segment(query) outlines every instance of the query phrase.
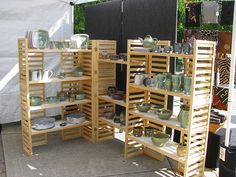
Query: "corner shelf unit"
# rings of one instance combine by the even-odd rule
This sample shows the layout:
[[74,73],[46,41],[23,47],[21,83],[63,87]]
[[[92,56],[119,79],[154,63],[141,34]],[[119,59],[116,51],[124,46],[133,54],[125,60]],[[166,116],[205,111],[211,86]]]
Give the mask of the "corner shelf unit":
[[[192,55],[178,54],[143,52],[139,52],[133,51],[133,47],[142,46],[142,44],[137,40],[128,40],[127,91],[126,90],[127,95],[126,132],[125,157],[127,158],[144,153],[157,159],[162,159],[163,155],[172,159],[178,162],[179,166],[183,171],[185,177],[196,176],[204,176],[204,170],[208,131],[211,103],[213,81],[215,50],[215,42],[196,40],[194,42],[194,51]],[[184,73],[187,75],[192,76],[192,91],[191,95],[186,95],[182,93],[173,92],[160,89],[136,85],[134,83],[134,78],[135,74],[140,72],[149,74],[151,76],[157,73],[169,72],[169,62],[175,58],[182,58],[184,61]],[[189,128],[185,129],[181,127],[175,115],[169,120],[163,120],[158,118],[158,116],[150,111],[147,113],[141,113],[136,110],[135,104],[143,101],[157,105],[161,105],[167,108],[167,96],[173,96],[181,98],[182,100],[190,106],[189,119]],[[187,154],[184,158],[177,155],[177,144],[173,140],[173,132],[169,143],[164,147],[158,147],[154,145],[149,137],[134,137],[132,131],[134,126],[152,127],[158,131],[165,132],[167,127],[180,132],[181,141],[185,141],[187,145]]]
[[[94,84],[95,80],[94,73],[95,60],[92,59],[96,56],[96,45],[97,41],[92,41],[91,49],[70,49],[66,50],[50,49],[28,49],[28,39],[24,38],[19,38],[18,43],[19,69],[20,95],[21,120],[22,130],[22,136],[23,150],[29,155],[33,155],[33,147],[41,145],[47,144],[47,133],[57,131],[61,131],[63,141],[79,137],[85,138],[92,142],[96,142],[96,116],[95,112],[96,110],[96,90]],[[72,70],[74,66],[83,66],[83,77],[67,77],[63,79],[53,78],[46,81],[29,81],[29,70],[44,70],[45,66],[45,55],[48,53],[60,53],[60,69],[65,71],[66,75],[69,76],[72,74]],[[65,101],[51,104],[43,104],[40,106],[30,106],[30,96],[38,96],[45,100],[45,84],[61,83],[61,92],[67,92],[74,93],[78,91],[83,91],[86,95],[86,99],[72,102]],[[55,126],[50,129],[40,131],[32,129],[31,120],[39,117],[43,117],[47,115],[47,108],[61,108],[62,120],[57,120]],[[60,126],[60,123],[65,119],[66,115],[74,112],[78,112],[80,110],[86,114],[86,121],[80,124],[68,124],[65,126]]]

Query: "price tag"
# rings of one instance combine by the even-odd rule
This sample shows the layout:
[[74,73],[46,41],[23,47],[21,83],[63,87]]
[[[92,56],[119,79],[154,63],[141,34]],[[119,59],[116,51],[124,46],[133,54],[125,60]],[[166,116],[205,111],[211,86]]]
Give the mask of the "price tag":
[[226,149],[224,147],[220,147],[220,159],[223,161],[225,161],[225,157]]

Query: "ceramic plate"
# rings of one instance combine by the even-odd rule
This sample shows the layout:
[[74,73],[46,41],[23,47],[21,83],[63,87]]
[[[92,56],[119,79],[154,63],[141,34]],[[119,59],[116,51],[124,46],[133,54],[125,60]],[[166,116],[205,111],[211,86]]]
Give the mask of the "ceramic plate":
[[55,118],[47,117],[43,117],[41,118],[34,119],[31,121],[32,127],[33,129],[38,130],[43,130],[53,128],[55,125]]

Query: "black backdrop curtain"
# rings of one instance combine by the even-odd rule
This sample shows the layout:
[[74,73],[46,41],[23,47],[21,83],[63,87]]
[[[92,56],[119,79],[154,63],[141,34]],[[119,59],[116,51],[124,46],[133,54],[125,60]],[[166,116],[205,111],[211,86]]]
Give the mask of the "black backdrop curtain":
[[[162,40],[170,40],[174,43],[176,36],[177,0],[115,0],[87,7],[85,9],[85,32],[90,35],[90,39],[98,39],[117,40],[117,53],[126,52],[127,44],[127,39],[137,39],[137,37],[145,37],[145,35],[149,34]],[[118,89],[125,90],[126,76],[126,67],[119,65],[117,67],[117,85]],[[171,64],[170,70],[174,72],[174,61]]]

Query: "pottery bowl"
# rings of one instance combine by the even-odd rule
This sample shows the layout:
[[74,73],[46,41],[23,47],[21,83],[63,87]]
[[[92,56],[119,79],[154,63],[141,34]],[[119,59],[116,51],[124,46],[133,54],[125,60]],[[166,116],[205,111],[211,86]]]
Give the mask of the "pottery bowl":
[[151,139],[152,139],[153,144],[157,146],[162,147],[166,145],[170,138],[171,137],[167,134],[163,133],[156,133],[158,134],[154,134]]
[[30,99],[30,106],[40,106],[42,104],[42,100],[41,97],[37,96],[31,96]]
[[159,110],[157,110],[156,113],[160,119],[165,119],[166,120],[170,119],[172,115],[172,111],[171,110],[161,109]]
[[151,104],[147,103],[140,103],[142,104],[137,104],[136,106],[139,111],[142,112],[148,112],[150,110],[151,106]]
[[115,113],[113,112],[105,112],[104,115],[105,118],[109,119],[113,119],[115,115]]
[[85,94],[83,93],[77,93],[75,96],[76,101],[77,100],[81,100],[85,99]]

